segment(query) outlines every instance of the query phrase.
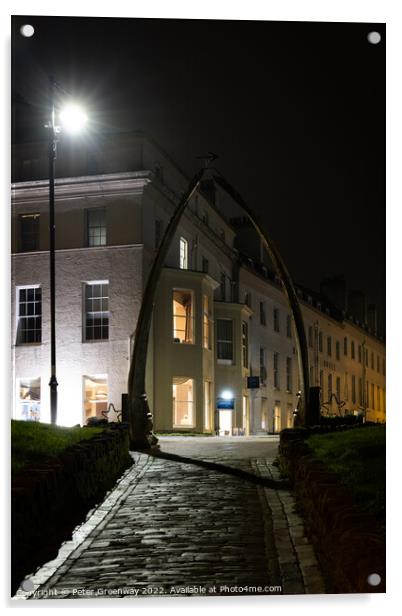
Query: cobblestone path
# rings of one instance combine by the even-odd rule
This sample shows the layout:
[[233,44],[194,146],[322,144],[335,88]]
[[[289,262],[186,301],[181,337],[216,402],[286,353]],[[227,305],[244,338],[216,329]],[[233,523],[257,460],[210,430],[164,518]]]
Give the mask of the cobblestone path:
[[[36,591],[35,595],[19,590],[16,597],[33,599],[58,598],[130,597],[148,595],[185,595],[288,594],[325,592],[320,572],[313,550],[305,536],[302,520],[294,510],[294,499],[288,491],[268,488],[232,475],[200,466],[142,454],[135,454],[136,464],[128,471],[109,496],[77,533],[73,542],[67,542],[60,551],[58,558],[42,567],[30,580]],[[192,450],[193,457],[233,467],[261,477],[280,479],[272,459],[247,455],[236,457],[236,449],[222,450]],[[187,457],[186,446],[167,444],[161,449],[178,454],[182,450]]]

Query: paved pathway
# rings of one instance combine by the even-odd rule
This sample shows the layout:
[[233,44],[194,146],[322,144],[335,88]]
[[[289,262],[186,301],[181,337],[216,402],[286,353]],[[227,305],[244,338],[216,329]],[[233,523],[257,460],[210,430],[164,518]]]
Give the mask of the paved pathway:
[[[277,450],[277,438],[161,438],[161,451],[172,459],[135,453],[135,466],[128,470],[112,492],[75,534],[73,540],[63,545],[57,558],[43,567],[21,586],[28,591],[34,586],[35,594],[19,589],[16,599],[120,597],[129,598],[135,596],[178,595],[288,594],[325,592],[321,575],[313,550],[305,536],[303,522],[296,512],[294,500],[289,491],[270,488],[267,479],[281,480],[273,463]],[[248,473],[258,477],[251,482],[247,478]],[[216,470],[216,464],[224,465],[227,469]],[[178,455],[185,457],[185,463],[177,460]]]

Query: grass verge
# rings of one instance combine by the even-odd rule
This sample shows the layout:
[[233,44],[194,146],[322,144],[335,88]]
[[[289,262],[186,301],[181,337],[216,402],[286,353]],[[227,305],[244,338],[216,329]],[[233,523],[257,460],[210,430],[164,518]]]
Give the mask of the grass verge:
[[367,511],[374,515],[383,527],[385,526],[385,453],[386,435],[385,426],[374,426],[370,427],[349,430],[327,434],[315,435],[307,439],[307,443],[317,457],[332,471],[337,475],[341,483],[351,491],[357,503]]
[[11,468],[13,476],[27,466],[32,464],[39,463],[48,457],[53,457],[58,455],[62,451],[68,447],[83,440],[89,439],[102,432],[104,428],[85,428],[78,427],[68,428],[37,422],[32,422],[12,420],[11,425],[11,451],[12,457]]

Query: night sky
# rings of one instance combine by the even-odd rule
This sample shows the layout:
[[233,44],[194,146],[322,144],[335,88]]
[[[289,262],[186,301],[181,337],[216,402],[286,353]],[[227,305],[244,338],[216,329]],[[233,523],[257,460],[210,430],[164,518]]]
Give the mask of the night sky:
[[[383,327],[385,299],[385,26],[381,24],[314,23],[50,17],[14,17],[12,26],[13,100],[19,100],[18,113],[14,113],[13,140],[47,138],[40,119],[46,109],[47,75],[51,74],[91,109],[92,129],[106,131],[140,129],[152,135],[190,177],[198,167],[197,156],[211,150],[219,155],[216,165],[260,216],[283,256],[295,281],[318,290],[321,276],[344,274],[349,288],[366,290],[369,301],[377,304]],[[31,23],[35,29],[33,38],[23,38],[18,31],[23,23]],[[383,35],[379,45],[369,44],[367,34],[374,29]]]

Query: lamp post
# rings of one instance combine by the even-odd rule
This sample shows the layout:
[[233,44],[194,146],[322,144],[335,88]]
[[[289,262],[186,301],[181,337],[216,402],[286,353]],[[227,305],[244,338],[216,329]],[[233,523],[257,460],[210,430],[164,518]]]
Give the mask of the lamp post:
[[57,136],[61,131],[61,126],[70,132],[78,132],[86,123],[86,115],[76,106],[70,104],[58,114],[62,126],[56,125],[55,98],[55,92],[56,88],[61,89],[55,81],[53,77],[49,77],[49,120],[46,126],[48,130],[48,164],[49,186],[49,254],[50,260],[49,264],[50,288],[50,336],[51,358],[51,374],[49,383],[50,391],[50,408],[51,424],[57,424],[57,391],[58,383],[56,373],[56,311],[55,250],[55,191],[54,187],[55,179],[55,165],[57,146]]

